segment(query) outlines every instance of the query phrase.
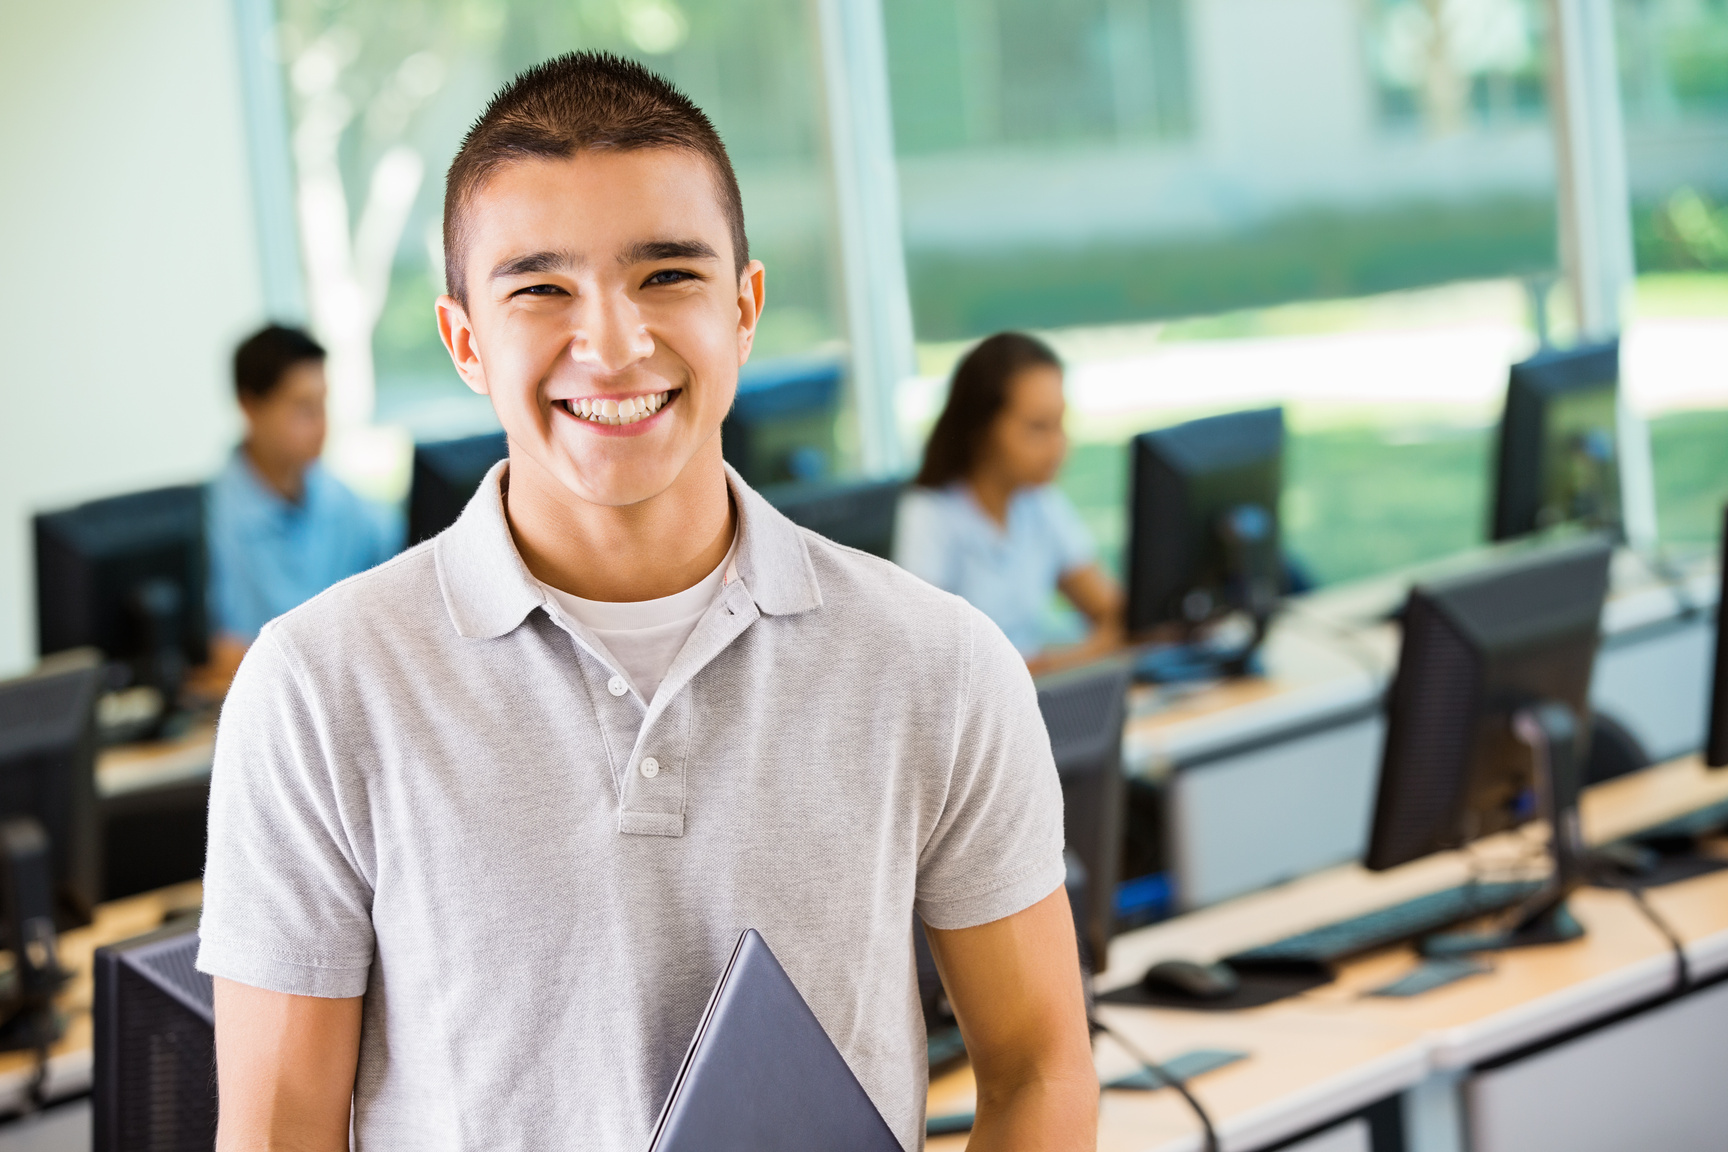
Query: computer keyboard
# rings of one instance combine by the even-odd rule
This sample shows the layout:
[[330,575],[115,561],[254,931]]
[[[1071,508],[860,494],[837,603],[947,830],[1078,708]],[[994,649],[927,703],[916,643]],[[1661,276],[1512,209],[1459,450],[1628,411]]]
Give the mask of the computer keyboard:
[[1224,962],[1242,969],[1274,969],[1331,963],[1372,949],[1436,931],[1474,917],[1507,909],[1524,901],[1542,888],[1542,881],[1507,881],[1474,883],[1421,896],[1407,902],[1317,928],[1226,957]]

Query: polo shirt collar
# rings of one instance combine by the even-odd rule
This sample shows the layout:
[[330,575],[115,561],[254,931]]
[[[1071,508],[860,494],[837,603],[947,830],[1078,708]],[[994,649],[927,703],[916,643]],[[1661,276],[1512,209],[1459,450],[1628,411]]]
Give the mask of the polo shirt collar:
[[[503,487],[509,462],[501,461],[488,472],[456,523],[432,542],[445,607],[459,636],[487,640],[510,633],[536,608],[545,604],[545,593],[517,553],[504,510]],[[793,615],[822,606],[820,590],[802,531],[749,487],[728,464],[725,474],[738,516],[736,551],[727,575],[729,584],[733,576],[764,615]]]

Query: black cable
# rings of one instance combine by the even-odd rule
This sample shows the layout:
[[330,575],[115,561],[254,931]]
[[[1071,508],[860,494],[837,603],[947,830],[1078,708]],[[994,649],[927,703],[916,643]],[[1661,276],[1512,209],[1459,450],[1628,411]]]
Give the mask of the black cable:
[[1693,985],[1689,962],[1685,952],[1685,945],[1678,934],[1647,900],[1644,886],[1633,883],[1626,883],[1621,886],[1631,897],[1636,906],[1644,916],[1668,942],[1674,954],[1676,975],[1674,988],[1671,995],[1677,997],[1689,991]]
[[1109,1036],[1156,1079],[1178,1092],[1195,1114],[1203,1130],[1203,1147],[1206,1152],[1219,1152],[1220,1147],[1212,1120],[1205,1109],[1191,1092],[1184,1081],[1147,1056],[1125,1038],[1095,1018],[1089,1021],[1094,1029]]

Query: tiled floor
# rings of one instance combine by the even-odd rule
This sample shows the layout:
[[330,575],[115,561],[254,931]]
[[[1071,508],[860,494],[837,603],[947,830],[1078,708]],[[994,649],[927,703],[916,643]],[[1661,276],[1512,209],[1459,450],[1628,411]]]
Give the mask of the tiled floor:
[[51,1108],[46,1111],[23,1119],[0,1122],[0,1152],[89,1152],[92,1144],[90,1100],[87,1096]]

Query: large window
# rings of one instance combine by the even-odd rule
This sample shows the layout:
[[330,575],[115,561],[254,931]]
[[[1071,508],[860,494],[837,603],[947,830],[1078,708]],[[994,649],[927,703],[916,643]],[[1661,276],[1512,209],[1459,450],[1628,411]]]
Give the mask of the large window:
[[281,43],[289,80],[302,239],[314,320],[346,357],[347,385],[365,392],[375,376],[377,420],[406,423],[421,435],[458,430],[489,420],[489,410],[461,387],[436,336],[431,303],[443,289],[440,238],[442,176],[463,134],[492,94],[517,71],[566,50],[606,49],[641,60],[679,84],[716,120],[738,170],[752,250],[769,266],[769,300],[755,353],[762,358],[811,351],[841,339],[821,92],[812,23],[805,0],[593,0],[556,4],[512,0],[281,0]]
[[888,0],[885,4],[906,246],[917,331],[922,341],[954,340],[1014,326],[1051,327],[1209,313],[1307,298],[1349,296],[1447,281],[1552,270],[1554,263],[1553,152],[1540,98],[1544,42],[1531,0],[1061,0]]
[[1070,361],[1074,451],[1063,480],[1113,561],[1125,535],[1125,437],[1144,428],[1249,404],[1284,404],[1290,430],[1284,520],[1291,548],[1320,580],[1339,580],[1432,558],[1480,542],[1485,534],[1491,438],[1510,363],[1536,347],[1533,299],[1545,299],[1556,270],[1555,159],[1545,100],[1547,35],[1540,0],[886,0],[908,269],[925,377],[902,402],[909,436],[917,436],[940,402],[944,376],[967,340],[1007,326],[1044,330]]
[[[1074,455],[1064,479],[1112,558],[1123,540],[1124,439],[1139,429],[1249,404],[1284,404],[1291,434],[1284,518],[1291,546],[1321,580],[1338,580],[1439,556],[1484,538],[1492,436],[1509,364],[1536,348],[1540,327],[1563,342],[1572,326],[1557,282],[1555,152],[1548,105],[1550,33],[1546,0],[881,0],[905,259],[922,375],[896,397],[914,456],[957,354],[976,337],[1010,326],[1046,332],[1072,365]],[[490,413],[457,383],[432,330],[431,300],[442,287],[438,231],[442,171],[483,101],[516,70],[571,47],[606,48],[665,72],[715,116],[740,171],[753,249],[769,264],[769,300],[757,355],[841,354],[846,336],[816,6],[806,0],[280,0],[307,276],[321,330],[341,346],[332,367],[365,410],[426,435],[477,425]],[[1728,0],[1615,0],[1640,281],[1624,352],[1629,396],[1650,419],[1662,533],[1674,542],[1709,539],[1728,488],[1728,219]]]
[[1633,403],[1649,415],[1660,529],[1665,540],[1684,545],[1715,540],[1728,494],[1728,4],[1720,0],[1617,0],[1618,48],[1639,280],[1634,313],[1626,335],[1627,384]]

